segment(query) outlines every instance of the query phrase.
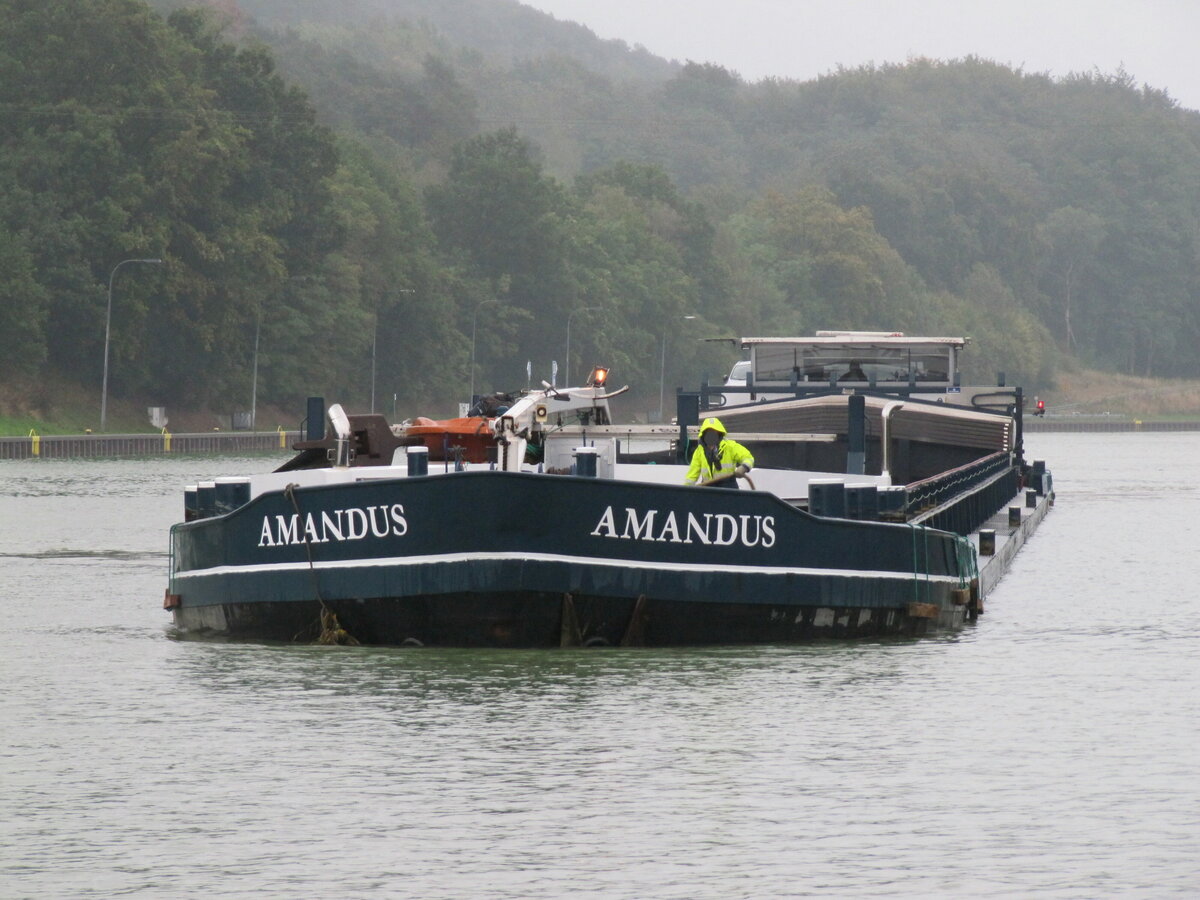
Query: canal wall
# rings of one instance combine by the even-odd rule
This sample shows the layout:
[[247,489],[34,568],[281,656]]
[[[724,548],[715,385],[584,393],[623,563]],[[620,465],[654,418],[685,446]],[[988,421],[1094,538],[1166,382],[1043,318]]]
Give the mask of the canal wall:
[[1166,421],[1144,422],[1139,420],[1116,417],[1068,417],[1048,419],[1026,416],[1023,423],[1025,433],[1046,432],[1111,433],[1134,432],[1177,432],[1200,431],[1200,421]]
[[132,434],[41,435],[33,434],[22,437],[0,437],[0,460],[15,460],[41,458],[107,458],[197,454],[234,454],[250,452],[285,451],[301,438],[301,432],[278,430],[274,432],[235,432]]
[[[101,434],[0,437],[0,460],[15,460],[37,458],[111,458],[148,456],[170,454],[230,454],[287,450],[301,438],[301,432],[278,430],[271,432],[237,432],[122,434]],[[1026,417],[1024,423],[1025,433],[1057,432],[1104,433],[1140,432],[1183,432],[1200,431],[1200,421],[1171,421],[1149,422],[1112,417],[1044,419],[1039,417]]]

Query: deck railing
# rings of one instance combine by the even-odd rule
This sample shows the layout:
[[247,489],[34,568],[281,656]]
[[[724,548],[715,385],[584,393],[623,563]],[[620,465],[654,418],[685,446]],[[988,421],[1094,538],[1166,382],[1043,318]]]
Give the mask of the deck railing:
[[1008,452],[1000,451],[971,463],[907,486],[906,517],[908,521],[965,535],[976,529],[1006,504],[1019,490],[1019,475]]

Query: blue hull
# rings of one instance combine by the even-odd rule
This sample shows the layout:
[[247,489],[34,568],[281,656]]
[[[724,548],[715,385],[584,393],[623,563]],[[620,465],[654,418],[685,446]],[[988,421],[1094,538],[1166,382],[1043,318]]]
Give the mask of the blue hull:
[[453,646],[673,645],[794,642],[817,638],[914,634],[959,625],[967,616],[973,549],[957,534],[916,526],[815,517],[765,493],[499,472],[464,473],[313,487],[262,495],[228,515],[175,526],[172,537],[174,618],[182,630],[262,639],[311,640],[320,633],[323,610],[360,643]]

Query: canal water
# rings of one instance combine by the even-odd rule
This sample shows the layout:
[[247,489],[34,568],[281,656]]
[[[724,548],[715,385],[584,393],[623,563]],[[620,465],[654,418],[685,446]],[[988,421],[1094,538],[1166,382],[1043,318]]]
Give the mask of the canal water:
[[1059,501],[973,627],[934,639],[786,647],[498,652],[280,646],[177,640],[162,609],[168,527],[180,515],[184,483],[272,466],[273,458],[0,463],[0,728],[0,896],[5,898],[124,897],[552,898],[985,897],[1164,897],[1200,893],[1200,434],[1036,435],[1030,449],[1054,471]]

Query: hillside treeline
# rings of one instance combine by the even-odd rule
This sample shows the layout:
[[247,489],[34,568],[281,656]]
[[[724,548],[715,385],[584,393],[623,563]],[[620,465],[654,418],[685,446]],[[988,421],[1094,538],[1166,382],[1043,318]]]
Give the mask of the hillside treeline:
[[[714,65],[671,66],[502,0],[470,0],[488,26],[459,37],[432,23],[429,2],[304,4],[223,0],[217,11],[129,0],[0,0],[0,379],[55,371],[98,386],[111,282],[110,392],[168,404],[248,409],[255,359],[259,402],[290,406],[314,392],[362,409],[369,401],[373,355],[378,409],[398,394],[401,413],[445,412],[468,394],[474,355],[476,390],[522,387],[564,365],[569,328],[572,381],[592,362],[605,362],[653,410],[661,385],[690,384],[725,371],[737,351],[705,338],[852,328],[972,335],[969,363],[981,376],[1002,369],[1033,388],[1048,384],[1064,359],[1135,374],[1197,375],[1200,362],[1200,116],[1118,73],[1054,80],[978,60],[846,70],[808,83],[747,83]],[[537,34],[540,57],[505,55],[525,26]],[[424,18],[394,12],[424,5]]]

